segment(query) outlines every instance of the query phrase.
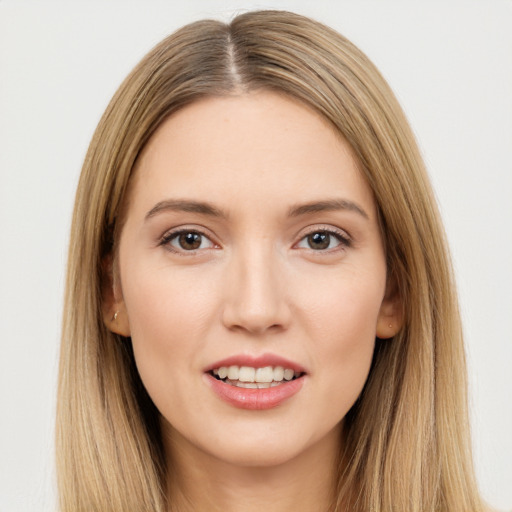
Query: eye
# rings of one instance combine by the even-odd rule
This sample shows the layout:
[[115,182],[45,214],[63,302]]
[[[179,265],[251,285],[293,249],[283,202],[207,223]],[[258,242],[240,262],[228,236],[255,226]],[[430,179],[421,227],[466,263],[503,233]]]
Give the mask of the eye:
[[301,239],[297,245],[298,248],[310,249],[316,251],[325,251],[334,250],[338,248],[350,246],[350,240],[347,236],[335,231],[327,230],[317,230],[308,234]]
[[175,252],[190,252],[205,249],[213,248],[215,245],[210,239],[200,232],[193,230],[182,230],[178,231],[172,232],[164,236],[161,242],[161,245],[165,245]]

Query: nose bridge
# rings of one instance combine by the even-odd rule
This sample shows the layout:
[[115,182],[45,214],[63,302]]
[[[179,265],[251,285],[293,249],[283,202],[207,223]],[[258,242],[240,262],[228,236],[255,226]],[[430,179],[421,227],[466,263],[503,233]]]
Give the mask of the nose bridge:
[[287,307],[284,295],[283,271],[281,263],[275,249],[269,240],[262,237],[256,240],[251,240],[236,249],[233,253],[228,273],[228,283],[229,294],[224,313],[224,321],[229,328],[239,328],[252,333],[261,333],[271,328],[275,329],[285,327],[288,321]]

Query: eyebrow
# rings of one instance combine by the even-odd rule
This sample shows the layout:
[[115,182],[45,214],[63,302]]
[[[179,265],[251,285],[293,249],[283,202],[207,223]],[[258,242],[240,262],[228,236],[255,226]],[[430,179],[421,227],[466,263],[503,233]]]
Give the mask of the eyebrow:
[[228,216],[223,212],[209,203],[190,200],[171,199],[167,199],[157,203],[145,216],[145,221],[164,211],[177,211],[193,213],[215,217],[224,218]]
[[[227,218],[227,214],[209,203],[191,200],[173,199],[167,199],[157,203],[145,216],[145,221],[162,212],[169,211],[173,211],[195,213],[220,218]],[[352,211],[360,215],[366,219],[370,218],[363,208],[356,203],[352,201],[344,199],[330,199],[328,200],[316,201],[304,204],[293,206],[288,210],[288,217],[296,217],[313,213],[344,210],[348,211]]]
[[352,201],[344,199],[331,199],[327,200],[317,201],[291,207],[288,213],[289,217],[295,217],[307,214],[313,213],[344,210],[354,212],[369,220],[369,216],[363,208],[356,203]]

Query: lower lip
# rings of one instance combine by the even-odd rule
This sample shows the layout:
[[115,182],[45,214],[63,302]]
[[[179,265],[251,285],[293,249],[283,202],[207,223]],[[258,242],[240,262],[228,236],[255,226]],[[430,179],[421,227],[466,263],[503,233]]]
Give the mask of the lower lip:
[[253,410],[264,410],[273,408],[278,406],[300,391],[304,383],[304,376],[295,379],[291,381],[286,381],[278,386],[258,389],[250,389],[233,386],[215,378],[209,374],[205,374],[208,383],[213,391],[224,401],[237,408]]

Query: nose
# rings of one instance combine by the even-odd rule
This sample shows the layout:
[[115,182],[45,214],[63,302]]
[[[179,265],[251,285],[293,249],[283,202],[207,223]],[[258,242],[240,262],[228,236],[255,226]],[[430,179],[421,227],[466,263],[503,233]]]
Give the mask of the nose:
[[227,270],[227,279],[226,288],[227,294],[223,314],[223,323],[230,330],[242,331],[254,335],[259,335],[271,332],[277,332],[285,330],[289,325],[291,314],[288,302],[286,298],[286,284],[285,274],[279,264],[279,258],[272,254],[272,250],[264,250],[260,247],[247,247],[234,256]]

